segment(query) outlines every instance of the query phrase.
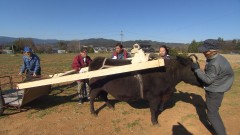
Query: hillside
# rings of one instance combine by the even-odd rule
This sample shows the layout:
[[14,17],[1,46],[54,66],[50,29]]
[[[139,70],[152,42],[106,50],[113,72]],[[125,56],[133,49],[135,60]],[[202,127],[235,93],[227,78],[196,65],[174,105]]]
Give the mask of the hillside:
[[[91,39],[87,39],[79,40],[81,45],[85,45],[87,46],[92,45],[96,47],[102,46],[107,47],[112,47],[117,43],[121,41],[119,41],[110,39],[98,38],[89,38]],[[155,41],[147,40],[131,40],[129,41],[124,41],[123,43],[124,47],[132,47],[133,44],[137,43],[147,45],[152,45],[153,48],[158,48],[160,44],[161,45],[174,46],[180,46],[185,45],[187,44],[179,43],[168,43]],[[63,41],[62,40],[52,39],[46,39],[28,38],[24,38],[26,39],[30,39],[37,45],[56,45],[59,41]],[[8,37],[0,36],[0,45],[7,45],[13,43],[14,41],[20,39],[18,38]],[[71,42],[75,42],[78,40],[67,40],[63,42],[69,43]]]

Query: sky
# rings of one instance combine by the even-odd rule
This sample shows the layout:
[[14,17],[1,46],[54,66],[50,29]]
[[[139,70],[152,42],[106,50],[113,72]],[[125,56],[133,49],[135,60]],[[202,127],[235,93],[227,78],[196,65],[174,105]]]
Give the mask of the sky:
[[[240,0],[0,0],[0,36],[17,37],[28,37],[44,39],[75,40],[79,40],[93,38],[101,38],[112,39],[120,41],[137,40],[150,40],[162,42],[169,42],[190,43],[192,40],[201,41],[211,38],[216,39],[220,37],[225,40],[240,39]],[[121,37],[121,30],[123,35]]]

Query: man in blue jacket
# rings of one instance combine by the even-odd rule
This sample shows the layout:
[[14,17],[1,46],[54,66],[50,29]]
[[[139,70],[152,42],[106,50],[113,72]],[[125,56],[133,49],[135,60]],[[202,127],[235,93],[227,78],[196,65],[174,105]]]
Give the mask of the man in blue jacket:
[[210,123],[210,126],[212,126],[217,135],[226,135],[226,131],[222,120],[218,111],[221,105],[224,95],[224,93],[230,89],[233,83],[234,79],[234,73],[228,61],[223,56],[218,53],[219,48],[219,44],[218,40],[210,39],[204,41],[203,45],[198,48],[199,52],[203,53],[207,60],[206,61],[205,71],[202,71],[199,67],[198,63],[193,63],[192,67],[194,71],[200,80],[204,83],[204,87],[206,94],[206,101],[207,113],[208,119]]
[[41,75],[40,59],[39,58],[36,54],[33,54],[32,49],[28,47],[24,47],[23,53],[24,52],[23,60],[23,64],[20,70],[19,75],[21,75],[26,72],[29,76],[30,75],[34,76]]

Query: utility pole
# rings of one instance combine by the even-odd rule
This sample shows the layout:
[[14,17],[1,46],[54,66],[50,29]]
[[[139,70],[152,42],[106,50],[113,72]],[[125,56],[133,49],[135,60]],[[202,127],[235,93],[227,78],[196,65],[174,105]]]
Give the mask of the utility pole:
[[14,56],[14,48],[12,43],[12,52]]
[[80,41],[79,39],[79,53],[81,49]]
[[121,43],[122,45],[123,37],[123,32],[122,30],[120,34],[121,38]]

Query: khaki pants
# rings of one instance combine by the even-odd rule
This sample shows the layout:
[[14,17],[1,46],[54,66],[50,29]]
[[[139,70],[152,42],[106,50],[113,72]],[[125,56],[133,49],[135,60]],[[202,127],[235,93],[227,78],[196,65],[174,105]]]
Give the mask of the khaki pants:
[[86,97],[89,97],[90,91],[89,87],[86,81],[82,80],[81,81],[77,81],[78,86],[77,91],[78,91],[79,99],[82,99]]

